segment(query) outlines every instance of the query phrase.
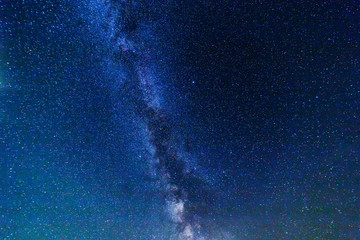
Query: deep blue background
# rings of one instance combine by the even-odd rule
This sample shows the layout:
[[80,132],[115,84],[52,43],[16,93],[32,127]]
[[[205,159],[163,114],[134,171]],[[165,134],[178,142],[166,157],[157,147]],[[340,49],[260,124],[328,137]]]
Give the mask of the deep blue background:
[[[354,239],[359,236],[359,136],[360,132],[359,7],[357,2],[324,1],[289,3],[222,1],[141,2],[139,17],[151,32],[147,35],[153,67],[163,98],[162,103],[185,143],[203,171],[204,176],[219,195],[214,220],[219,228],[228,232],[235,238]],[[102,4],[65,1],[4,1],[1,5],[1,17],[0,142],[1,178],[0,187],[0,236],[9,239],[94,239],[163,238],[173,230],[163,208],[164,200],[157,190],[156,183],[150,180],[146,162],[142,122],[134,110],[131,93],[126,93],[119,80],[123,70],[110,58],[111,42],[107,41],[106,29],[110,18]]]

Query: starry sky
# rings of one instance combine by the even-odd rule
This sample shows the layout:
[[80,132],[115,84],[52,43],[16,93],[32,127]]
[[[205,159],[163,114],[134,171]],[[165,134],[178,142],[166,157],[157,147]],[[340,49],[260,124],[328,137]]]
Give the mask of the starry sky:
[[356,1],[290,1],[184,0],[1,0],[0,5],[0,239],[328,239],[360,239],[360,4]]

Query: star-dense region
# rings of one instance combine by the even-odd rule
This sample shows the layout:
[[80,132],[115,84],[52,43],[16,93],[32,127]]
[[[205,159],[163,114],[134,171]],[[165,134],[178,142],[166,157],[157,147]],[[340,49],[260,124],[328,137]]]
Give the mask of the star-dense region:
[[131,0],[2,0],[0,4],[1,35],[0,56],[0,239],[298,239],[360,239],[360,5],[358,1],[279,1],[193,0],[189,1]]

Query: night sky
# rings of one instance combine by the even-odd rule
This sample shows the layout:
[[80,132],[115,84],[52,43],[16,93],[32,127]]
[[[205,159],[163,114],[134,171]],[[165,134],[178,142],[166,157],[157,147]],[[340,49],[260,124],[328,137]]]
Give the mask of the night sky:
[[0,0],[0,239],[17,239],[243,239],[360,239],[360,5],[358,1],[288,1],[188,0]]

